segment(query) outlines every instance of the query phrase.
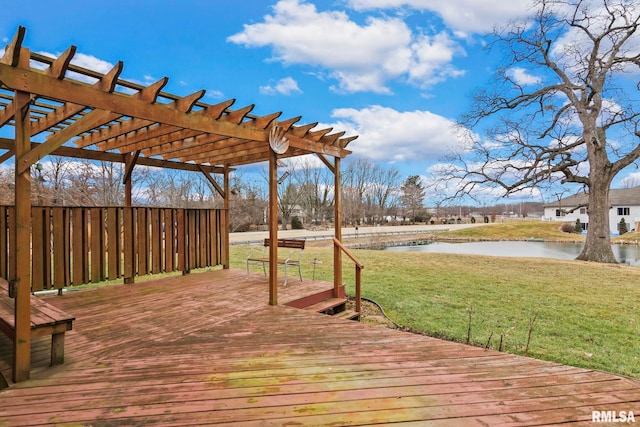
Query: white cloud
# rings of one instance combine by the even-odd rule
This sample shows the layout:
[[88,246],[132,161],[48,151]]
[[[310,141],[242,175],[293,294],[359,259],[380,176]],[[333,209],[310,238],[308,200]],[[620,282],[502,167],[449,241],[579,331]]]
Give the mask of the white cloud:
[[411,46],[414,53],[412,64],[408,71],[411,81],[418,82],[422,82],[421,86],[437,83],[446,80],[449,76],[456,77],[461,76],[465,73],[460,70],[456,70],[451,64],[454,54],[464,55],[465,53],[449,36],[444,33],[440,33],[432,37],[424,35],[418,38]]
[[299,170],[304,169],[318,169],[327,167],[316,155],[310,154],[297,157],[285,158],[281,160],[284,165],[283,169],[284,168],[291,168]]
[[332,127],[346,130],[348,135],[355,134],[359,135],[358,139],[353,143],[358,145],[358,153],[375,161],[386,161],[390,162],[411,161],[419,162],[428,161],[437,161],[447,154],[460,143],[453,121],[427,111],[411,111],[403,112],[377,105],[359,110],[347,108],[334,110],[332,116],[342,121]]
[[213,89],[211,89],[206,91],[205,96],[206,98],[215,99],[220,99],[224,98],[224,94],[222,91]]
[[[105,74],[115,66],[109,62],[100,59],[94,56],[76,52],[71,61],[71,64],[94,71]],[[75,72],[70,71],[65,75],[72,79],[91,84],[95,83],[97,79]],[[38,52],[42,55],[54,58],[59,57],[61,53],[54,54],[47,52]],[[36,66],[39,64],[32,64],[32,66]],[[44,68],[43,66],[38,68]]]
[[103,74],[109,72],[114,66],[112,63],[105,61],[94,56],[81,53],[76,53],[71,61],[71,63]]
[[496,26],[507,23],[511,19],[521,17],[526,14],[530,5],[531,0],[511,0],[507,1],[485,0],[448,0],[444,1],[424,0],[347,0],[348,4],[356,10],[387,9],[395,9],[405,7],[421,10],[426,10],[434,12],[441,16],[446,25],[455,30],[460,31],[460,36],[464,33],[482,33],[489,32]]
[[632,172],[620,180],[620,187],[623,188],[631,188],[635,187],[640,186],[640,172]]
[[285,95],[289,96],[295,93],[302,93],[296,81],[291,77],[288,77],[278,80],[274,85],[260,86],[260,93],[267,95],[277,95],[275,94]]
[[523,68],[518,67],[514,67],[507,71],[507,76],[513,80],[517,84],[522,86],[526,86],[535,85],[541,83],[542,79],[539,77],[529,74],[527,70]]
[[286,65],[300,64],[329,69],[329,76],[337,80],[338,84],[331,90],[348,93],[366,91],[378,93],[390,93],[387,83],[391,79],[405,78],[420,86],[428,85],[459,73],[450,64],[454,55],[463,52],[445,32],[430,36],[415,34],[401,19],[388,17],[376,18],[370,16],[362,26],[351,19],[344,11],[318,11],[314,5],[300,0],[280,0],[273,8],[273,14],[265,16],[263,22],[244,26],[243,31],[229,37],[228,41],[248,47],[262,47],[271,46],[274,55],[269,60],[281,62]]

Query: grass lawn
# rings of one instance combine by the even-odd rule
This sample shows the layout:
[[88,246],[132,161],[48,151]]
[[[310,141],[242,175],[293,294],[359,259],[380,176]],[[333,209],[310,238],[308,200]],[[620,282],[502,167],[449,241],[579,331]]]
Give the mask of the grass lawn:
[[[365,266],[363,273],[363,296],[373,299],[383,306],[388,315],[398,323],[413,330],[433,336],[460,342],[467,342],[470,327],[470,343],[498,350],[502,339],[502,351],[524,355],[530,330],[529,356],[575,366],[597,369],[640,378],[640,268],[623,265],[606,265],[576,261],[533,258],[513,258],[427,253],[407,253],[370,250],[353,250]],[[313,265],[310,261],[315,258],[323,261],[316,266],[315,278],[332,282],[332,249],[328,247],[309,247],[304,254],[303,276],[311,278]],[[231,246],[231,268],[245,268],[244,260],[248,251],[247,246]],[[354,266],[345,256],[344,265],[344,281],[350,294],[354,293]],[[524,237],[544,238],[528,229]],[[483,226],[493,232],[502,225]]]
[[585,239],[583,235],[575,233],[567,233],[561,231],[562,222],[556,222],[526,221],[524,222],[512,221],[514,222],[496,223],[450,231],[439,235],[445,237],[452,238],[471,239],[490,239],[504,240],[513,239],[524,240],[532,238],[537,239],[543,239],[547,241],[584,241]]

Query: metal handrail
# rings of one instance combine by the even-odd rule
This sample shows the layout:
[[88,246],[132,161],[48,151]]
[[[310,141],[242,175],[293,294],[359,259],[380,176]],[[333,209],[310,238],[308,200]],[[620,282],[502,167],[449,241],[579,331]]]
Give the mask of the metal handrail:
[[361,312],[361,271],[364,267],[364,264],[358,260],[353,253],[342,244],[339,240],[333,237],[334,245],[344,252],[355,264],[355,280],[356,294],[355,296],[356,312],[360,314]]

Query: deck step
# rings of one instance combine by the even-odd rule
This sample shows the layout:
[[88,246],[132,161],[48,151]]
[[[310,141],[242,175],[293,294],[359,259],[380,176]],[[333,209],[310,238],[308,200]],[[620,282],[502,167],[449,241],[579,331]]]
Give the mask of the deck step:
[[329,310],[333,310],[335,308],[346,304],[347,300],[346,298],[328,298],[315,304],[309,306],[304,308],[307,310],[313,311],[321,313]]
[[361,315],[357,312],[353,310],[348,309],[341,312],[334,314],[333,316],[337,318],[349,320],[359,320],[360,316]]

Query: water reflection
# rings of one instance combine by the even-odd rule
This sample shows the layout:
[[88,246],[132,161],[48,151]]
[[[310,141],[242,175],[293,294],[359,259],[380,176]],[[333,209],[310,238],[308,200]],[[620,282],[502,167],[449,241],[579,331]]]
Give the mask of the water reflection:
[[[422,245],[389,247],[384,250],[393,251],[429,252],[460,254],[481,255],[513,257],[535,257],[565,259],[575,259],[582,250],[583,244],[521,241],[501,241],[497,242],[466,242],[462,243],[434,242]],[[640,266],[640,246],[620,245],[611,245],[618,262],[636,266]]]

